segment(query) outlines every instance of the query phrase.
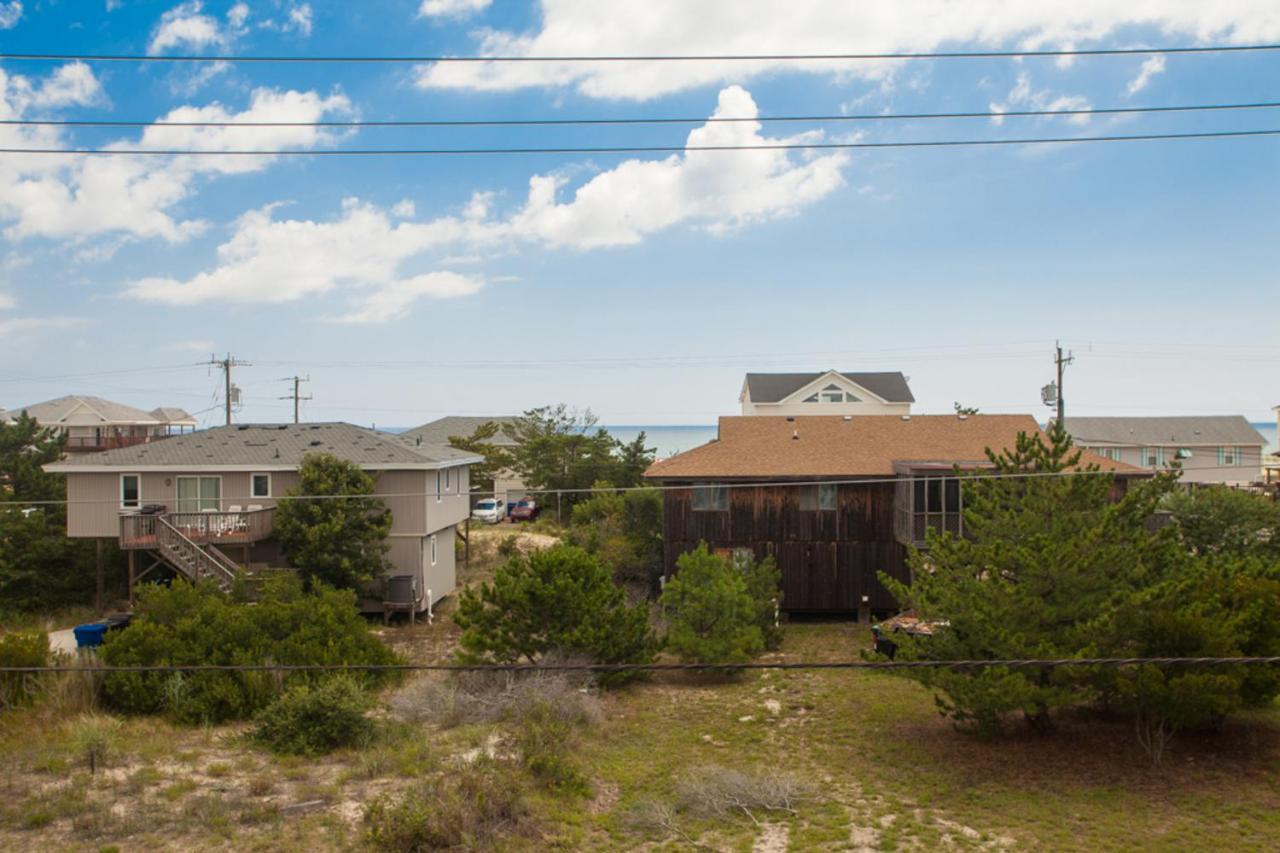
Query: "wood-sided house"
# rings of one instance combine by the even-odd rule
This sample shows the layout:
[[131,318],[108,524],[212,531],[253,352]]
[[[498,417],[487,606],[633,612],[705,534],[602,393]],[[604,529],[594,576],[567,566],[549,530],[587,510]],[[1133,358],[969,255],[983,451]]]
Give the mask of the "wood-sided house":
[[73,538],[115,538],[130,557],[130,587],[154,568],[163,567],[190,578],[211,577],[225,585],[241,568],[288,567],[274,536],[274,511],[281,498],[299,482],[298,468],[307,453],[328,453],[358,465],[375,477],[375,489],[392,513],[393,523],[388,539],[391,581],[366,589],[362,606],[373,612],[395,604],[412,604],[415,611],[425,610],[455,588],[455,538],[458,526],[469,516],[469,466],[481,458],[445,445],[407,442],[400,437],[344,423],[230,425],[168,438],[164,441],[80,456],[47,465],[46,470],[67,475],[67,534]]
[[[922,547],[929,526],[962,533],[960,484],[954,473],[955,466],[972,471],[990,466],[985,450],[1013,447],[1018,434],[1040,431],[1032,415],[863,415],[859,416],[721,417],[717,440],[652,465],[644,476],[665,488],[664,538],[666,573],[674,572],[676,558],[704,541],[718,553],[746,552],[758,559],[773,555],[782,573],[783,609],[793,613],[846,613],[864,619],[894,611],[897,603],[877,578],[878,571],[908,581],[907,546]],[[1144,475],[1140,469],[1087,453],[1083,461],[1122,474]]]

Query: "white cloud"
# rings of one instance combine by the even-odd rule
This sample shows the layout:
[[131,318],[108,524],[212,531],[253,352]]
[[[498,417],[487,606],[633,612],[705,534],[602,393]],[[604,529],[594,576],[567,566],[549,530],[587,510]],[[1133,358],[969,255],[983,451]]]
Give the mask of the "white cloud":
[[163,13],[152,35],[147,51],[152,54],[160,54],[175,48],[196,49],[211,47],[226,48],[238,36],[245,32],[245,23],[249,15],[249,6],[243,2],[237,3],[228,10],[225,25],[214,16],[204,13],[202,0],[190,0]]
[[1166,67],[1166,61],[1163,55],[1153,55],[1144,61],[1141,66],[1138,75],[1130,81],[1126,89],[1127,95],[1131,96],[1146,88],[1152,78],[1164,72]]
[[[349,199],[340,218],[326,222],[274,219],[272,206],[247,213],[236,224],[232,237],[217,249],[217,265],[186,280],[157,276],[132,283],[127,292],[136,298],[176,305],[192,305],[215,301],[243,303],[285,303],[340,291],[352,296],[356,306],[344,321],[379,322],[401,316],[416,299],[464,296],[481,289],[482,279],[442,270],[411,274],[401,269],[412,261],[425,266],[461,263],[475,253],[502,254],[518,243],[585,250],[636,244],[656,232],[684,223],[717,233],[795,213],[841,186],[848,157],[845,152],[802,158],[781,150],[687,151],[659,160],[630,159],[585,181],[564,200],[558,198],[570,179],[562,175],[533,175],[526,200],[508,215],[496,215],[493,193],[477,192],[458,214],[421,222],[405,219],[414,205],[401,200],[388,211]],[[687,146],[730,145],[789,141],[762,137],[758,122],[711,123],[690,131]],[[734,86],[721,91],[715,116],[755,117],[758,109],[747,90]]]
[[9,29],[15,27],[21,19],[23,11],[23,4],[17,0],[12,0],[12,2],[0,2],[0,30]]
[[[1077,0],[1066,5],[1059,0],[916,0],[810,0],[780,6],[773,0],[616,0],[541,0],[538,29],[530,33],[483,29],[477,34],[479,52],[492,55],[715,54],[918,52],[965,46],[1042,48],[1052,46],[1093,46],[1121,31],[1145,28],[1156,41],[1245,43],[1280,41],[1280,19],[1274,0],[1129,0]],[[418,69],[417,84],[424,88],[508,90],[542,86],[572,86],[592,97],[642,100],[694,87],[745,81],[762,74],[780,71],[828,74],[879,80],[898,63],[877,61],[816,61],[812,62],[512,63],[445,63]]]
[[304,37],[309,36],[313,29],[313,15],[312,8],[309,3],[302,3],[291,6],[287,13],[286,20],[282,27],[286,31],[294,32]]
[[[79,239],[106,234],[179,241],[201,232],[203,222],[176,219],[171,210],[194,192],[200,177],[262,170],[274,160],[268,157],[181,157],[116,155],[95,157],[32,155],[0,159],[0,221],[9,223],[4,235],[12,239],[39,236]],[[315,93],[261,89],[253,91],[248,108],[237,113],[217,103],[202,107],[179,107],[161,118],[172,120],[278,120],[307,122],[350,111],[350,102],[340,94],[324,97]],[[18,118],[42,99],[62,105],[97,95],[96,79],[91,86],[79,71],[67,74],[65,66],[40,83],[0,71],[0,118]],[[182,128],[150,126],[137,140],[112,143],[107,147],[180,148],[223,150],[241,145],[231,128]],[[318,128],[259,129],[253,139],[265,147],[308,148],[328,143],[334,137]],[[65,142],[56,128],[0,127],[1,147],[63,148]]]
[[352,290],[360,297],[358,307],[350,317],[354,323],[389,319],[404,312],[413,300],[424,295],[439,298],[463,295],[479,290],[483,281],[446,272],[406,275],[399,269],[406,261],[441,246],[466,239],[468,230],[484,226],[449,217],[422,224],[409,222],[393,223],[380,209],[349,198],[339,219],[329,222],[272,219],[273,207],[252,211],[239,218],[232,238],[217,249],[218,267],[185,281],[156,277],[136,281],[127,291],[137,298],[177,305],[198,304],[216,300],[245,303],[285,303],[344,288]]
[[[554,245],[585,249],[638,243],[646,236],[687,220],[717,232],[790,214],[841,187],[848,156],[842,152],[816,156],[798,164],[783,150],[749,150],[741,151],[689,151],[657,161],[632,159],[594,177],[576,190],[571,200],[561,203],[556,198],[566,179],[548,174],[532,177],[526,205],[511,220],[517,235]],[[764,138],[756,121],[707,124],[688,133],[687,147],[783,143],[800,140]],[[759,112],[749,92],[733,85],[721,92],[714,116],[755,117]]]
[[47,317],[18,317],[0,320],[0,344],[11,343],[20,337],[35,333],[78,326],[85,322],[84,318],[68,316],[49,316]]
[[15,299],[9,295],[4,293],[0,293],[0,310],[7,310],[12,308],[16,303]]
[[[1055,97],[1047,90],[1034,90],[1031,85],[1030,78],[1026,71],[1018,74],[1016,83],[1002,103],[990,103],[991,112],[999,114],[1013,110],[1058,111],[1065,110],[1085,110],[1091,108],[1091,103],[1086,97],[1079,95],[1063,95]],[[1089,114],[1079,114],[1067,117],[1070,123],[1083,125],[1088,123],[1090,118]],[[991,121],[998,125],[1003,123],[1003,117],[997,114]]]
[[416,214],[416,204],[411,200],[406,198],[399,201],[391,207],[391,213],[398,218],[413,218]]
[[461,17],[477,13],[486,9],[491,5],[492,0],[422,0],[418,10],[418,15],[422,17]]

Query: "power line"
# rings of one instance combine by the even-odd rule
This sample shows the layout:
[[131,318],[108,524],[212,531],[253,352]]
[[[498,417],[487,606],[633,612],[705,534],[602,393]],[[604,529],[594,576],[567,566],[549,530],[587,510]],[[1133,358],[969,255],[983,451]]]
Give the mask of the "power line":
[[832,114],[740,117],[654,117],[533,119],[447,119],[279,121],[208,121],[77,119],[0,119],[0,126],[100,127],[108,128],[165,127],[266,128],[308,127],[325,128],[389,128],[633,125],[743,123],[861,122],[907,120],[1036,117],[1070,117],[1121,114],[1138,114],[1249,110],[1279,108],[1280,102],[1263,102],[1134,107],[950,112],[944,113]]
[[420,156],[576,154],[677,153],[697,152],[884,149],[935,148],[1109,142],[1124,142],[1259,137],[1280,135],[1280,129],[1136,134],[1126,135],[970,140],[945,140],[878,142],[811,142],[711,145],[672,145],[572,147],[440,148],[357,149],[245,149],[211,150],[124,148],[0,148],[0,154],[37,155],[178,156]]
[[924,52],[878,52],[735,54],[545,55],[339,55],[317,56],[207,54],[185,55],[42,53],[0,52],[0,60],[166,63],[318,63],[349,64],[400,63],[571,63],[658,62],[757,62],[968,59],[1205,54],[1219,53],[1267,52],[1280,50],[1280,44],[1266,43],[1249,45],[1220,45],[1078,49],[1044,49]]
[[[1075,476],[1143,476],[1170,472],[1168,468],[1160,470],[1126,464],[1126,470],[1073,470],[1065,471],[979,474],[962,471],[958,474],[948,470],[929,474],[883,477],[858,477],[850,475],[821,479],[732,480],[694,475],[657,475],[665,478],[687,480],[680,484],[656,484],[622,487],[594,488],[524,489],[526,494],[544,496],[578,494],[621,493],[640,491],[676,491],[707,487],[727,489],[784,488],[821,485],[864,485],[891,484],[929,479],[953,479],[963,482],[987,480],[1028,480]],[[418,498],[466,498],[493,495],[492,490],[470,490],[453,492],[418,491],[402,493],[376,493],[368,495],[281,495],[270,498],[276,502],[295,500],[308,501]],[[103,499],[19,500],[0,501],[0,509],[43,506],[104,505],[119,506],[118,498]],[[1242,465],[1195,466],[1194,471],[1227,470],[1239,471]],[[103,467],[104,471],[116,470]]]
[[1239,656],[1235,657],[1160,657],[1025,659],[906,660],[787,661],[763,661],[739,663],[532,663],[448,664],[416,663],[381,664],[181,664],[2,666],[2,674],[87,673],[300,672],[511,672],[520,673],[564,671],[608,673],[642,671],[806,670],[866,669],[871,670],[938,669],[1045,669],[1086,666],[1124,667],[1145,665],[1168,666],[1280,665],[1280,656]]

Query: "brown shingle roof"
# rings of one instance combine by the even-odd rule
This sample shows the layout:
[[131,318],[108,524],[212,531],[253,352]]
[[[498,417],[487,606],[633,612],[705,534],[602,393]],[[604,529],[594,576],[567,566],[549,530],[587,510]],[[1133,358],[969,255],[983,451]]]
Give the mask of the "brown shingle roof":
[[[1013,446],[1019,432],[1040,432],[1039,426],[1031,415],[976,415],[965,417],[950,415],[871,415],[846,418],[839,416],[730,416],[719,418],[719,439],[651,466],[644,476],[653,479],[713,478],[810,478],[893,475],[896,463],[929,464],[986,464],[985,448],[998,450]],[[1144,473],[1141,469],[1085,451],[1082,462],[1120,473]]]

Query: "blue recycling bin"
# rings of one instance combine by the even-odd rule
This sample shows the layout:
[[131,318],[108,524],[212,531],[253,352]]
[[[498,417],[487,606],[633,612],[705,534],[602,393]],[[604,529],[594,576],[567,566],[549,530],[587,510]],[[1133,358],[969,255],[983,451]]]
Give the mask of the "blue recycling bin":
[[72,630],[79,648],[88,648],[102,645],[104,636],[109,626],[106,622],[81,624]]

